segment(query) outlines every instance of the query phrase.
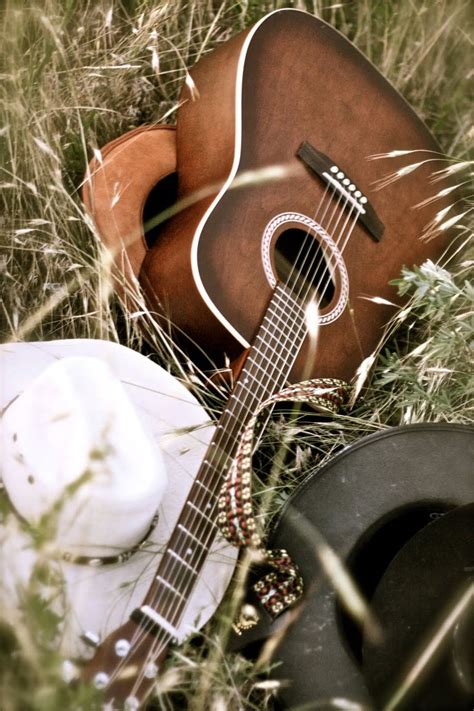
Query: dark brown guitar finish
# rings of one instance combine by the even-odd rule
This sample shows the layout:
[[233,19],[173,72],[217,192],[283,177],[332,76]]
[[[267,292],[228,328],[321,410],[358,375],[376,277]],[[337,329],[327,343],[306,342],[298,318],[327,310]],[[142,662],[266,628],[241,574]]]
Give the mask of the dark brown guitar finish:
[[[425,258],[438,256],[446,246],[446,235],[427,242],[419,240],[424,227],[443,205],[441,201],[421,210],[412,208],[440,188],[428,183],[432,171],[441,167],[438,162],[428,164],[382,190],[376,191],[373,183],[402,166],[433,156],[419,153],[401,158],[369,161],[368,156],[399,149],[439,149],[431,135],[404,100],[380,74],[342,35],[320,20],[300,11],[284,10],[268,15],[251,39],[244,65],[242,93],[242,149],[238,172],[279,164],[287,166],[292,174],[280,180],[227,190],[210,214],[200,236],[198,255],[199,270],[209,296],[246,342],[251,342],[272,294],[260,257],[262,233],[270,220],[279,213],[292,210],[313,218],[324,189],[322,182],[295,156],[299,146],[305,139],[345,170],[368,198],[386,229],[379,244],[358,223],[344,253],[350,287],[348,307],[336,321],[320,328],[317,354],[310,356],[305,342],[292,373],[292,380],[314,375],[350,378],[359,364],[374,349],[394,309],[364,300],[361,296],[378,296],[396,302],[395,289],[387,284],[400,273],[401,266],[421,263]],[[248,30],[200,61],[191,73],[200,96],[192,99],[186,87],[178,118],[178,169],[180,198],[206,187],[223,183],[231,171],[234,152],[237,66]],[[191,264],[191,246],[199,224],[217,191],[170,220],[142,266],[141,280],[154,307],[165,309],[174,323],[220,361],[223,351],[235,359],[244,348],[207,307],[194,280]]]

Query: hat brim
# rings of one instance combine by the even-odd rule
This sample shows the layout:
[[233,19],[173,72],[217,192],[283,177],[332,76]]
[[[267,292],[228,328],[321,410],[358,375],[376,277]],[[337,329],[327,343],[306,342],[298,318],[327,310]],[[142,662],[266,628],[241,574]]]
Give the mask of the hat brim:
[[[79,637],[89,630],[103,638],[127,620],[131,612],[142,603],[157,569],[161,556],[187,497],[214,430],[204,409],[182,384],[161,368],[136,352],[117,344],[98,340],[78,339],[61,341],[6,344],[0,346],[0,370],[1,374],[0,405],[2,410],[15,398],[54,360],[71,356],[90,356],[103,359],[122,382],[144,428],[160,446],[168,477],[168,486],[159,510],[159,521],[146,546],[123,563],[96,568],[64,562],[55,562],[64,578],[64,601],[67,609],[60,652],[71,657],[87,657],[91,652]],[[183,639],[193,630],[200,628],[212,615],[226,590],[235,566],[237,550],[218,537],[214,543],[178,629],[178,639]],[[0,586],[0,595],[6,608],[14,604],[12,591],[27,582],[36,558],[31,542],[12,512],[0,526],[2,582]],[[111,556],[120,551],[111,550]]]
[[83,202],[96,227],[98,235],[112,257],[115,289],[127,304],[126,291],[137,292],[137,280],[147,249],[143,224],[143,214],[146,201],[152,191],[162,180],[176,171],[176,147],[175,126],[165,125],[142,126],[128,132],[107,144],[100,150],[100,156],[94,157],[88,166],[82,192]]
[[[462,507],[472,501],[472,463],[474,456],[474,426],[450,423],[418,423],[388,429],[365,437],[340,452],[307,478],[287,501],[276,522],[267,544],[273,548],[285,548],[298,566],[305,583],[306,597],[296,614],[295,622],[282,638],[281,628],[290,622],[290,616],[283,616],[271,625],[251,628],[247,641],[242,634],[240,646],[258,639],[257,634],[279,632],[280,645],[274,656],[274,676],[282,682],[279,697],[280,708],[315,707],[319,701],[336,697],[350,699],[355,708],[389,708],[370,697],[366,681],[373,673],[366,664],[363,670],[357,660],[363,640],[358,635],[350,614],[344,613],[341,601],[324,559],[326,545],[336,554],[366,598],[377,597],[378,580],[397,558],[409,538],[442,513]],[[399,607],[391,623],[397,633],[402,620]],[[382,638],[376,642],[380,654],[380,643],[386,644],[389,628],[382,626]],[[345,587],[347,599],[352,596],[345,583],[339,582],[339,591]],[[405,585],[412,587],[417,577],[413,573]],[[363,634],[368,635],[367,617]],[[428,704],[416,708],[434,708]],[[437,602],[444,598],[435,594]],[[240,647],[235,639],[234,650]]]

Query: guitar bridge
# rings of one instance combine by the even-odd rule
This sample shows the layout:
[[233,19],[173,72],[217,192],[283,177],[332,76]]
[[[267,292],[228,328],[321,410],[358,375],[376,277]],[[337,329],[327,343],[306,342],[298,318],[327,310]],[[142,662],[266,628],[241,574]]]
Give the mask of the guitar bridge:
[[337,193],[345,198],[348,203],[360,213],[358,218],[365,227],[373,239],[378,242],[381,238],[384,231],[384,226],[366,197],[362,193],[348,175],[341,170],[330,158],[316,149],[309,142],[305,141],[300,145],[296,154],[308,167],[322,179],[324,183],[332,185]]

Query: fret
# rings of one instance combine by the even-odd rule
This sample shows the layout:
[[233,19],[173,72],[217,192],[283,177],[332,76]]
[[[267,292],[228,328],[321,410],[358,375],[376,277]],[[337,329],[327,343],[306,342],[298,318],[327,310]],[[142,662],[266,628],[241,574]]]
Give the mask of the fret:
[[178,528],[187,536],[193,540],[193,541],[199,545],[204,548],[206,547],[205,543],[193,534],[192,532],[185,528],[182,524],[178,524]]
[[287,319],[290,314],[294,317],[304,318],[305,314],[305,308],[298,303],[289,301],[287,297],[282,295],[277,291],[275,291],[271,302],[264,315],[264,319],[268,319],[270,317],[274,317]]
[[268,337],[276,341],[276,342],[281,348],[281,335],[275,333],[269,329],[262,323],[260,327],[259,332],[257,336],[257,340],[259,339],[263,342],[267,342],[262,332],[267,333]]
[[[228,444],[224,447],[219,444],[212,453],[208,452],[208,457],[202,464],[199,476],[194,482],[190,492],[189,499],[198,499],[201,501],[205,496],[205,500],[210,502],[218,496],[219,487],[215,489],[222,475],[222,459],[227,457],[227,451]],[[229,432],[229,438],[232,437],[237,442],[238,433],[233,434]]]
[[280,324],[273,321],[264,319],[257,334],[265,344],[267,342],[265,336],[263,336],[261,332],[266,328],[267,333],[275,333],[280,350],[283,350],[299,336],[301,331],[305,331],[304,325],[305,325],[305,319],[300,319],[291,324],[286,321],[284,323]]
[[223,416],[230,416],[234,418],[236,417],[236,415],[230,408],[226,408],[223,412]]
[[[255,387],[254,389],[250,389],[246,383],[242,380],[243,381],[238,381],[238,382],[235,387],[235,392],[244,390],[248,393],[253,397],[255,394]],[[257,380],[258,379],[252,377],[253,385],[255,386],[259,386],[261,385],[261,381]],[[250,378],[245,378],[248,379]]]
[[[239,432],[229,431],[228,426],[222,423],[224,416],[223,414],[219,423],[216,427],[216,435],[221,434],[221,432],[224,432],[226,437],[230,440],[235,440],[230,443],[234,446],[237,445]],[[216,443],[212,443],[214,451],[211,454],[208,450],[210,465],[215,468],[215,466],[212,462],[212,458],[219,456],[222,452],[224,447],[221,443],[214,442]],[[209,445],[210,450],[211,445]],[[227,444],[225,446],[227,449]],[[220,464],[219,469],[220,471]],[[235,414],[234,417],[235,420]]]
[[[214,474],[221,475],[221,460],[224,455],[224,450],[219,447],[210,457],[203,466],[199,480],[194,481],[198,487],[204,491],[207,491],[209,497],[215,497],[216,493],[212,485],[212,477],[210,480],[207,476],[209,473]],[[194,493],[193,488],[191,490],[191,497]],[[207,479],[205,484],[202,479]]]
[[216,524],[210,517],[205,514],[192,502],[188,500],[186,503],[189,507],[193,509],[198,515],[208,522],[208,523],[211,527],[212,528],[217,529],[217,525]]
[[296,313],[293,311],[277,313],[269,310],[262,321],[262,325],[266,325],[271,327],[278,333],[285,337],[290,337],[294,336],[304,323],[306,319],[306,312]]
[[284,288],[281,285],[275,289],[270,305],[271,306],[280,306],[286,315],[290,311],[296,311],[303,315],[305,312],[305,305],[296,300],[291,291]]
[[[189,499],[200,512],[202,514],[205,516],[210,513],[211,513],[216,503],[219,490],[215,491],[213,490],[209,496],[205,496],[202,491],[191,491],[191,494],[189,495]],[[216,485],[218,484],[220,478],[219,478]]]
[[194,569],[192,565],[191,565],[172,549],[168,549],[167,552],[170,555],[182,565],[183,565],[195,575],[197,575],[198,571]]
[[293,314],[294,318],[290,320],[288,312],[284,314],[270,314],[263,319],[262,324],[268,325],[280,335],[280,337],[290,339],[294,338],[295,334],[301,329],[306,319],[306,315],[300,316]]
[[[206,491],[209,495],[210,496],[215,496],[214,492],[209,489],[209,487],[204,484],[201,479],[195,479],[194,483]],[[215,466],[208,460],[204,460],[203,464],[204,463],[209,467],[215,469]]]
[[157,575],[154,579],[163,585],[175,595],[180,598],[184,601],[186,600],[185,596],[169,583],[166,579],[159,575]]
[[[270,359],[268,353],[264,353],[263,351],[259,351],[259,355],[263,355],[265,357],[270,361],[271,365],[275,365],[275,359],[282,361],[282,364],[286,365],[287,361],[286,355],[287,357],[286,349],[284,348],[285,344],[280,341],[278,351],[268,343],[268,338],[263,341],[267,351],[270,351],[272,358]],[[290,352],[296,348],[299,350],[302,340],[297,337],[293,337],[289,343],[289,350]],[[260,339],[258,335],[256,341]]]
[[[253,359],[247,359],[252,365],[255,370],[255,368],[257,369],[263,373],[267,375],[268,375],[268,365],[267,365],[260,363]],[[273,366],[279,365],[272,360],[269,362],[271,362]],[[286,371],[284,380],[286,380],[286,378],[288,374]],[[285,362],[281,357],[282,363]],[[296,351],[295,356],[296,356],[298,351]],[[277,357],[279,357],[277,353]]]
[[286,300],[283,300],[278,292],[275,292],[274,296],[264,315],[264,319],[275,318],[280,319],[282,318],[286,320],[289,315],[296,317],[303,318],[306,310],[297,304],[290,303]]
[[304,305],[300,303],[299,297],[295,295],[294,290],[281,282],[279,282],[276,287],[274,291],[274,296],[279,297],[284,296],[287,301],[291,303],[300,308],[304,308]]

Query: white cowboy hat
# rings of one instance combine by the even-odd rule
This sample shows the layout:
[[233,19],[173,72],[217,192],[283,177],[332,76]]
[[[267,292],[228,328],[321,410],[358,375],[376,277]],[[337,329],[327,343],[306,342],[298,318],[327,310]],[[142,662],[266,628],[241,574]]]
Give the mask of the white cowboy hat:
[[[64,583],[52,606],[65,617],[59,647],[64,655],[75,658],[91,656],[90,643],[105,637],[122,623],[142,604],[168,539],[174,527],[213,432],[208,415],[189,391],[166,371],[134,351],[110,342],[85,340],[0,345],[0,440],[2,452],[0,471],[9,512],[0,524],[0,599],[3,609],[21,608],[21,595],[40,556],[61,574]],[[216,540],[178,630],[180,639],[204,624],[214,611],[231,579],[237,552],[220,538]],[[38,552],[28,528],[42,526],[46,518],[51,523],[51,539]]]

